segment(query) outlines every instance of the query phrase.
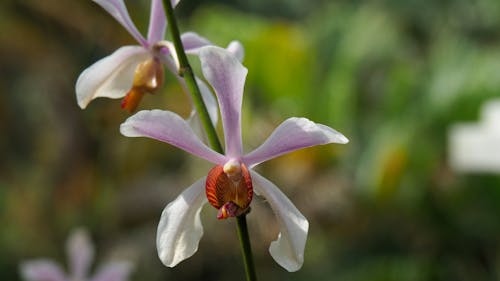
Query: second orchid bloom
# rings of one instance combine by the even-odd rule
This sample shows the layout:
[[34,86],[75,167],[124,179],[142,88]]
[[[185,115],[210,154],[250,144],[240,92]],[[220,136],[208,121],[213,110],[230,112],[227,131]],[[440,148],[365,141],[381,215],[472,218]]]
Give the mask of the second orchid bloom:
[[[133,113],[145,93],[154,93],[159,90],[163,83],[164,65],[172,72],[184,88],[186,88],[184,80],[178,74],[178,62],[173,43],[163,39],[167,25],[162,0],[152,0],[150,18],[147,38],[143,37],[131,19],[125,4],[123,0],[92,0],[98,4],[119,22],[139,44],[134,46],[123,46],[110,55],[96,62],[81,73],[76,84],[76,93],[78,105],[84,109],[94,99],[100,97],[115,98],[123,98],[121,107]],[[211,45],[210,41],[192,32],[186,32],[181,37],[182,43],[187,54],[196,54],[201,46]],[[198,80],[199,85],[203,99],[213,122],[217,117],[217,111],[216,102],[211,93],[201,80]],[[239,42],[234,41],[229,44],[228,49],[236,54],[241,59],[243,55],[243,48]],[[173,6],[177,5],[180,0],[170,0]]]
[[185,120],[175,113],[161,110],[141,111],[127,119],[121,126],[121,133],[130,137],[148,137],[168,143],[215,164],[214,168],[209,173],[189,187],[164,209],[159,223],[157,235],[157,247],[160,258],[165,265],[172,267],[195,253],[203,233],[200,217],[201,207],[208,202],[219,210],[218,218],[234,217],[245,213],[251,203],[254,192],[266,199],[276,216],[280,231],[277,240],[272,242],[269,251],[276,262],[289,271],[297,271],[303,264],[303,256],[309,225],[307,220],[284,194],[271,182],[253,170],[258,164],[290,152],[303,148],[332,143],[347,143],[348,139],[340,133],[327,126],[315,123],[305,118],[289,118],[279,125],[263,144],[245,155],[242,148],[241,127],[241,105],[247,70],[232,53],[217,47],[207,46],[199,50],[203,74],[216,93],[218,100],[224,130],[225,154],[221,154],[206,146],[193,131]]

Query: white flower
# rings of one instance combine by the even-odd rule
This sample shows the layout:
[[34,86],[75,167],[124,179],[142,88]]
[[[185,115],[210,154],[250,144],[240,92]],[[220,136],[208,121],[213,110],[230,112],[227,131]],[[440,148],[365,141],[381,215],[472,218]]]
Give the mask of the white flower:
[[243,91],[247,70],[235,57],[224,49],[209,46],[201,49],[199,54],[204,75],[215,91],[218,99],[224,131],[226,153],[223,155],[207,147],[196,135],[182,118],[173,112],[159,110],[141,111],[127,119],[121,126],[122,135],[133,137],[148,137],[168,143],[209,161],[216,165],[207,175],[188,188],[164,209],[158,228],[157,237],[157,247],[160,258],[165,265],[172,267],[195,253],[203,231],[199,214],[203,205],[208,202],[219,210],[218,218],[236,217],[247,211],[252,199],[254,187],[256,194],[263,196],[270,205],[277,218],[280,230],[277,240],[271,243],[270,252],[275,261],[289,271],[296,271],[302,266],[304,249],[309,225],[306,219],[283,193],[271,182],[251,169],[257,165],[265,161],[302,148],[331,143],[348,143],[347,137],[329,127],[315,123],[305,118],[289,118],[276,128],[269,138],[260,146],[246,155],[242,150],[241,125],[241,107]]
[[[96,62],[81,73],[76,83],[76,93],[78,105],[83,109],[95,98],[104,97],[116,99],[125,97],[121,107],[133,113],[145,93],[154,93],[162,86],[164,73],[163,64],[177,77],[182,86],[186,89],[184,79],[178,75],[178,64],[173,43],[163,40],[167,25],[162,2],[161,0],[152,0],[149,26],[147,39],[142,36],[132,21],[123,0],[92,0],[103,8],[119,22],[136,40],[140,44],[133,46],[123,46],[110,55]],[[200,47],[211,44],[208,40],[192,32],[182,34],[181,40],[187,54],[197,54]],[[212,120],[215,124],[217,117],[216,101],[210,91],[200,79],[198,81],[201,93]],[[233,41],[227,48],[243,57],[243,48],[239,42]],[[180,0],[172,0],[172,5],[176,5]]]

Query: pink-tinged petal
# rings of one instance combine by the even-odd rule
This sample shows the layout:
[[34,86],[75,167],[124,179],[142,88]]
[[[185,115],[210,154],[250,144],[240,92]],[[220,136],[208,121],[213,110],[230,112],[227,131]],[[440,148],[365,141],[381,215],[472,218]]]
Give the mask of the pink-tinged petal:
[[240,62],[242,62],[244,57],[244,48],[240,41],[231,41],[229,45],[226,48],[226,50],[233,54]]
[[308,231],[309,224],[307,220],[286,196],[271,182],[252,170],[251,175],[254,185],[255,191],[260,195],[264,197],[271,207],[278,221],[280,232],[277,239],[271,243],[269,250],[271,255],[277,263],[290,272],[296,271],[300,269],[304,260],[304,252]]
[[[99,269],[97,273],[90,281],[125,281],[129,279],[128,277],[133,269],[132,264],[128,262],[110,262],[110,263]],[[79,279],[82,280],[84,279]]]
[[151,45],[159,41],[163,40],[167,24],[162,0],[151,0],[151,10],[149,26],[148,31],[148,41],[150,45]]
[[150,55],[147,50],[139,46],[126,46],[120,48],[110,55],[98,61],[83,71],[78,78],[76,85],[76,92],[78,104],[82,109],[86,107],[90,101],[98,97],[121,98],[125,96],[132,86],[135,70],[138,64],[147,59]]
[[251,167],[268,160],[296,150],[308,147],[332,143],[339,143],[344,144],[348,142],[347,138],[335,130],[325,125],[315,123],[305,118],[292,117],[286,120],[276,128],[264,143],[254,150],[243,157],[243,160],[247,166]]
[[94,255],[94,248],[91,241],[88,233],[83,229],[78,229],[73,231],[69,238],[66,245],[67,254],[69,259],[69,271],[74,280],[83,280],[88,274]]
[[239,62],[237,58],[226,50],[218,47],[207,46],[201,49],[199,56],[201,61],[202,69],[205,77],[215,91],[219,102],[224,132],[226,147],[226,154],[230,157],[240,157],[242,153],[241,128],[241,106],[245,80],[248,70]]
[[157,232],[157,247],[159,258],[166,266],[171,267],[190,257],[197,251],[199,242],[203,234],[203,229],[200,218],[200,212],[202,207],[207,201],[205,193],[205,184],[206,178],[204,177],[182,192],[175,200],[168,204],[162,213]]
[[147,137],[171,144],[192,154],[205,159],[213,163],[218,164],[224,163],[226,157],[209,148],[200,140],[189,126],[187,122],[178,115],[170,111],[154,110],[149,111],[145,110],[137,113],[129,118],[121,125],[120,130],[123,135],[130,137]]
[[[181,37],[186,54],[198,55],[202,47],[209,46],[213,45],[209,40],[193,32],[185,32]],[[225,49],[232,54],[241,62],[244,56],[244,47],[240,42],[235,40],[230,42],[230,44]]]
[[42,259],[34,260],[20,263],[20,272],[23,280],[28,281],[65,281],[67,280],[64,273],[59,266],[50,260]]
[[198,53],[200,48],[206,46],[212,45],[212,43],[207,39],[201,36],[194,32],[186,32],[181,35],[181,40],[186,53],[189,54],[196,54]]
[[147,42],[137,29],[135,25],[132,21],[123,0],[92,0],[98,4],[110,14],[130,33],[139,43],[145,47],[149,47]]

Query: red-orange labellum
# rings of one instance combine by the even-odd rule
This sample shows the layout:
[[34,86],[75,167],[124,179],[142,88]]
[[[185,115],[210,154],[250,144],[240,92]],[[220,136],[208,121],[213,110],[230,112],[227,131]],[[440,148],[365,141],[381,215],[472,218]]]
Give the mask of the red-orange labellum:
[[219,165],[216,166],[209,171],[206,182],[206,195],[208,200],[211,205],[219,210],[218,218],[223,219],[240,215],[247,212],[253,196],[253,190],[251,177],[245,165],[241,163],[241,175],[229,177],[223,170],[223,166]]

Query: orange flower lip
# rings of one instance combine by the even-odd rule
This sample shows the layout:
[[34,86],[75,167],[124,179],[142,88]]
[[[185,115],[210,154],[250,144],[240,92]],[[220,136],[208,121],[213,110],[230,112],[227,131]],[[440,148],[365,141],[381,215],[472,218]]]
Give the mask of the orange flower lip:
[[217,165],[209,171],[206,181],[206,195],[209,203],[214,207],[219,210],[217,218],[222,219],[238,216],[248,211],[253,195],[252,181],[249,173],[246,167],[243,163],[239,164],[239,167],[235,167],[233,161],[232,164],[231,173],[226,173],[225,170],[226,165]]
[[154,58],[149,58],[151,59],[146,60],[141,63],[136,67],[134,75],[134,79],[132,87],[122,101],[121,108],[127,110],[131,113],[136,110],[145,93],[155,93],[163,84],[164,76],[164,72],[163,67],[158,59]]

